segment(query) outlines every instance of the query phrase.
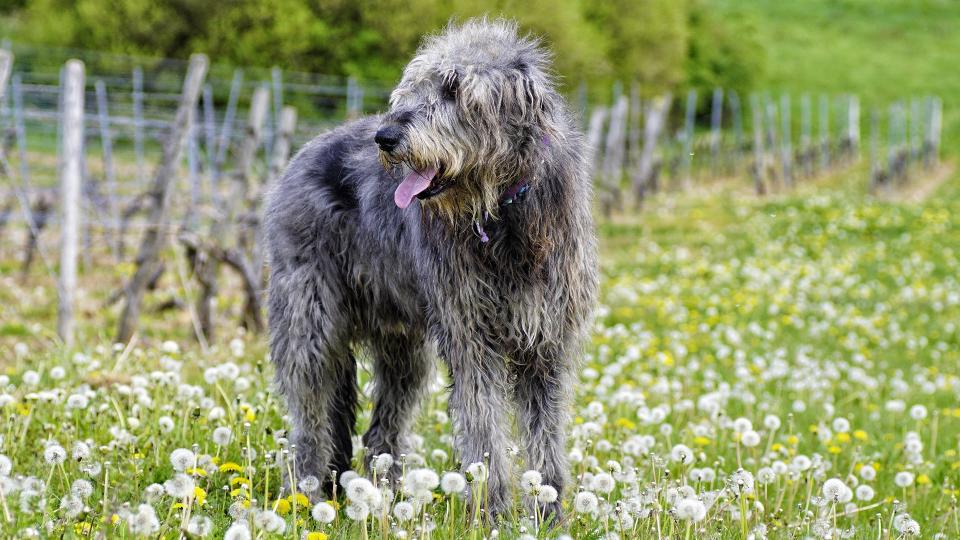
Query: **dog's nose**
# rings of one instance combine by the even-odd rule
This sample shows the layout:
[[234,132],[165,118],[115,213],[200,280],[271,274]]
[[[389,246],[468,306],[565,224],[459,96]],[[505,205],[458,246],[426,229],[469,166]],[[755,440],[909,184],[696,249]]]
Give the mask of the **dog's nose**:
[[375,135],[375,141],[381,150],[388,152],[394,150],[399,143],[401,135],[401,129],[395,125],[388,125],[380,128]]

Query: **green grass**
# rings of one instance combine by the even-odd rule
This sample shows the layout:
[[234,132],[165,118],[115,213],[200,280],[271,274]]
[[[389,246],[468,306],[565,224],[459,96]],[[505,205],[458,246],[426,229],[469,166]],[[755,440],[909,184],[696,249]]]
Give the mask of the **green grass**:
[[805,92],[855,93],[861,96],[865,106],[885,107],[895,100],[931,94],[939,95],[944,101],[945,119],[945,142],[953,152],[960,137],[960,70],[956,70],[956,59],[960,54],[960,34],[955,30],[960,23],[960,3],[950,0],[708,0],[707,5],[727,17],[745,17],[753,21],[766,53],[765,71],[758,86],[777,92],[789,92],[795,96]]

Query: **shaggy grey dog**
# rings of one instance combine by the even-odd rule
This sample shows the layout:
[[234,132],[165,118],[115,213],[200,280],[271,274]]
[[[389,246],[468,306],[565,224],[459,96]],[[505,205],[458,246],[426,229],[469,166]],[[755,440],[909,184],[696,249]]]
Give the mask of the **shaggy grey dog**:
[[[590,183],[583,157],[583,141],[549,73],[549,57],[534,39],[519,36],[514,23],[473,20],[426,39],[393,92],[388,114],[355,121],[314,139],[298,153],[268,197],[265,221],[272,271],[269,286],[270,348],[276,371],[276,389],[285,397],[293,425],[297,476],[314,475],[322,479],[351,468],[351,442],[357,399],[355,349],[365,348],[372,357],[374,409],[363,441],[368,455],[405,453],[405,439],[432,372],[432,359],[437,352],[450,370],[452,385],[449,406],[454,421],[455,443],[463,467],[481,461],[487,465],[488,510],[493,516],[509,509],[511,481],[511,414],[516,415],[526,468],[540,470],[544,482],[562,491],[567,475],[565,436],[575,365],[596,298],[597,272]],[[544,510],[560,513],[558,501]]]

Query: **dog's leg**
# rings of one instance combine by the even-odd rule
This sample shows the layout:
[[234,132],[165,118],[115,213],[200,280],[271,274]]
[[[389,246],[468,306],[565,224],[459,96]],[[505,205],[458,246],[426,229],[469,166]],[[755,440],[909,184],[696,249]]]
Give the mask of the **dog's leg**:
[[292,480],[314,475],[329,488],[332,465],[340,472],[349,467],[356,390],[355,365],[347,342],[342,337],[346,328],[341,303],[335,288],[329,286],[315,268],[303,266],[291,270],[277,266],[270,280],[269,313],[271,358],[276,368],[275,389],[285,398],[292,425],[291,442],[294,446],[295,459],[291,471],[283,471],[288,489]]
[[368,465],[374,456],[384,453],[390,453],[395,460],[391,471],[376,471],[379,476],[388,475],[395,481],[400,470],[400,455],[408,450],[406,446],[409,430],[432,373],[432,360],[423,335],[393,335],[377,334],[370,341],[370,347],[373,358],[373,395],[374,407],[370,425],[362,440],[367,451],[366,460]]
[[[531,349],[518,353],[514,367],[513,397],[517,407],[517,421],[525,453],[526,467],[541,472],[542,484],[554,487],[558,493],[557,501],[539,505],[542,517],[547,521],[552,515],[555,522],[562,520],[561,498],[568,479],[568,467],[565,446],[566,433],[569,417],[568,410],[570,394],[572,390],[572,360],[558,343],[542,343]],[[527,496],[526,501],[528,509],[533,510],[537,504],[535,498]]]
[[472,339],[440,339],[441,354],[450,366],[453,386],[448,405],[453,417],[456,445],[462,465],[466,470],[472,463],[483,462],[487,468],[486,489],[480,496],[481,501],[474,500],[473,504],[485,504],[490,521],[509,511],[511,503],[510,494],[512,466],[508,452],[510,446],[509,427],[508,373],[505,359],[474,333]]

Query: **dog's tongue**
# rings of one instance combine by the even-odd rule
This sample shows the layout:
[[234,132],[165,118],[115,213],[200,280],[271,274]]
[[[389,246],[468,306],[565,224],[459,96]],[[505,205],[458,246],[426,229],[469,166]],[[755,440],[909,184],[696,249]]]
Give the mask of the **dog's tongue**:
[[409,206],[415,196],[427,189],[437,172],[436,168],[429,168],[419,171],[413,171],[407,175],[395,191],[394,198],[396,204],[399,208],[403,209]]

